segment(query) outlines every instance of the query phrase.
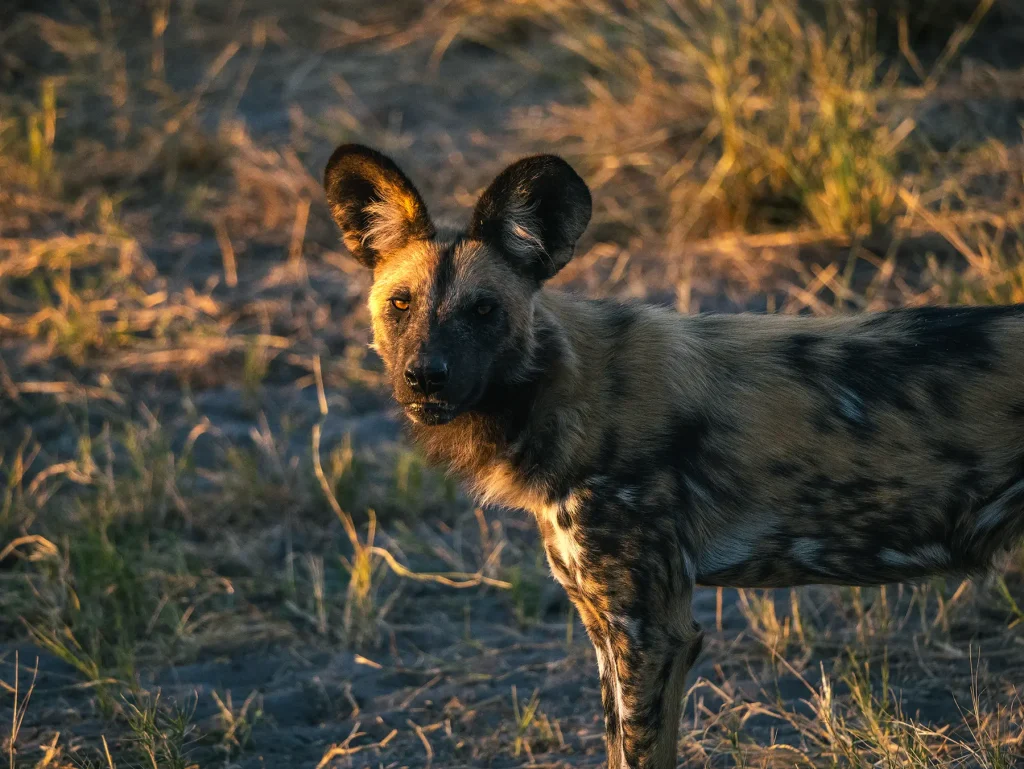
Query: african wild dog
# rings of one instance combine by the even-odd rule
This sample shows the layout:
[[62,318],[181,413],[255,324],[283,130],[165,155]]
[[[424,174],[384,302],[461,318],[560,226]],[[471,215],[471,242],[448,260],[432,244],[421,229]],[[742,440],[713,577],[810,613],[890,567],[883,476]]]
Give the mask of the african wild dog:
[[695,584],[774,588],[811,583],[863,585],[914,579],[941,572],[974,573],[1024,537],[1024,307],[925,308],[832,318],[747,315],[685,317],[661,308],[582,298],[542,286],[568,262],[592,212],[589,189],[567,163],[554,156],[527,157],[504,170],[479,199],[466,230],[436,227],[414,185],[390,159],[364,146],[347,145],[337,148],[325,171],[329,204],[351,254],[374,271],[369,301],[375,342],[400,403],[428,456],[460,473],[483,500],[530,511],[538,521],[552,571],[574,602],[597,650],[610,767],[674,768],[684,677],[701,649],[702,634],[690,611]]

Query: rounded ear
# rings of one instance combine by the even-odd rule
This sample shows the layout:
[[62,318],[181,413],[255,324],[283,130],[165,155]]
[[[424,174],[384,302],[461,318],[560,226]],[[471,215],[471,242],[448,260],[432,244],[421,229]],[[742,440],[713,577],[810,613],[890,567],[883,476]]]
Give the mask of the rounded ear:
[[486,242],[499,250],[517,266],[540,282],[553,276],[570,261],[577,241],[588,225],[592,209],[591,195],[586,184],[567,162],[555,155],[539,155],[522,159],[507,167],[484,192],[476,205],[469,231],[470,237]]
[[366,146],[346,143],[336,149],[327,163],[324,178],[324,185],[333,218],[341,230],[345,244],[356,259],[371,268],[392,253],[416,239],[429,239],[435,232],[421,196],[408,178],[390,158]]

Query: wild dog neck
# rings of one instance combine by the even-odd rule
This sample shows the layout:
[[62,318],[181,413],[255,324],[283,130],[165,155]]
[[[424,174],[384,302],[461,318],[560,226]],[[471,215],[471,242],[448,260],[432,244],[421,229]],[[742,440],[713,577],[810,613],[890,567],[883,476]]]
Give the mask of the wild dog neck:
[[587,355],[584,341],[601,337],[587,327],[594,323],[583,300],[555,290],[541,290],[536,297],[532,339],[527,350],[516,364],[523,374],[519,377],[493,382],[476,408],[445,425],[431,427],[412,423],[412,433],[432,461],[447,465],[465,479],[481,500],[537,512],[569,491],[564,486],[591,457],[584,447],[591,443],[584,434],[585,415],[597,405],[587,384],[597,380],[587,372],[588,362],[599,356]]

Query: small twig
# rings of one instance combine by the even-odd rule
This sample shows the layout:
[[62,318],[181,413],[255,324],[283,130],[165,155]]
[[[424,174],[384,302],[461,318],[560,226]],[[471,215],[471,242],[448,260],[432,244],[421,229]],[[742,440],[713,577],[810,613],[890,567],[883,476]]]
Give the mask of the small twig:
[[[20,393],[17,385],[11,376],[2,358],[0,358],[0,387],[14,403],[20,403]],[[1,321],[0,325],[4,325]]]
[[404,699],[398,707],[399,711],[404,710],[420,695],[440,681],[442,677],[442,674],[437,674],[427,682],[416,689]]
[[360,723],[356,722],[350,733],[343,742],[329,748],[317,765],[316,769],[322,769],[334,759],[340,757],[346,757],[370,749],[383,749],[398,733],[398,729],[393,729],[388,735],[378,742],[360,746],[350,747],[351,740],[364,734],[358,731]]
[[215,236],[222,255],[226,285],[232,288],[236,287],[238,282],[237,277],[237,265],[235,252],[230,238],[222,221],[215,224]]
[[331,488],[322,468],[320,456],[321,424],[315,424],[312,429],[312,454],[315,473],[322,490],[332,509],[342,524],[356,552],[362,547],[352,519],[342,508]]
[[427,768],[431,765],[433,757],[433,750],[422,728],[407,718],[407,723],[415,732],[424,746],[427,756]]
[[49,555],[57,555],[59,551],[56,546],[50,540],[38,535],[26,535],[13,540],[4,547],[0,552],[0,562],[13,553],[22,545],[33,544],[37,545]]
[[921,216],[928,225],[948,241],[952,246],[958,250],[965,259],[975,265],[981,262],[980,256],[969,246],[956,229],[938,218],[921,203],[919,197],[906,189],[900,188],[898,192],[899,197],[910,210]]
[[297,277],[301,275],[304,280],[308,280],[304,262],[302,258],[303,248],[311,202],[309,198],[301,197],[296,205],[296,211],[291,236],[288,260]]
[[115,765],[112,759],[106,739],[104,735],[101,735],[101,738],[104,749],[105,755],[108,765],[109,769],[115,769]]
[[116,392],[99,387],[78,385],[71,383],[56,381],[47,382],[39,381],[24,381],[15,383],[16,391],[21,394],[33,394],[64,395],[71,397],[84,397],[99,400],[105,400],[120,405],[124,403],[122,396]]
[[508,582],[484,576],[480,571],[473,574],[456,572],[436,573],[425,573],[413,572],[398,562],[390,552],[380,546],[375,546],[370,549],[372,553],[381,557],[390,568],[399,576],[423,582],[433,582],[455,588],[466,588],[478,586],[483,584],[504,589],[511,589],[512,585]]
[[317,389],[317,394],[320,411],[322,416],[328,415],[328,405],[325,393],[320,356],[316,355],[313,360],[314,375]]
[[723,632],[723,587],[716,587],[716,629],[719,634]]
[[[455,572],[439,573],[417,573],[399,563],[389,551],[378,546],[369,546],[369,552],[383,559],[393,572],[399,576],[422,582],[432,582],[455,588],[468,588],[484,584],[503,589],[511,589],[511,583],[484,576],[481,571],[473,574]],[[316,423],[312,430],[312,452],[314,471],[324,494],[336,516],[342,524],[355,550],[367,549],[367,545],[361,542],[351,516],[343,510],[331,488],[322,467],[320,455],[321,425]]]

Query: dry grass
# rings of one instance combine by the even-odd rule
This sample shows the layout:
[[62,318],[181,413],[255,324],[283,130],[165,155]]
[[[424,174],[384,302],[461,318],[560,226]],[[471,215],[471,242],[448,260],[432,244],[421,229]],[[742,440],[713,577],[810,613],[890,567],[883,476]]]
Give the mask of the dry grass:
[[[690,311],[705,307],[823,313],[921,303],[1024,301],[1024,159],[1021,129],[1023,20],[1010,0],[883,4],[824,0],[608,0],[342,4],[324,1],[299,9],[263,1],[54,2],[30,12],[0,10],[0,617],[0,744],[13,767],[374,766],[599,766],[603,749],[594,663],[583,632],[547,573],[531,523],[511,513],[477,509],[397,436],[377,362],[366,349],[365,274],[341,253],[318,188],[319,170],[335,141],[366,140],[397,154],[442,213],[467,205],[504,158],[538,149],[561,151],[584,171],[599,207],[584,250],[560,280],[596,295],[643,296]],[[700,592],[697,607],[713,638],[687,700],[683,749],[695,766],[1008,767],[1024,762],[1021,556],[1001,576],[977,583],[767,592]]]

